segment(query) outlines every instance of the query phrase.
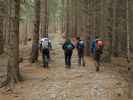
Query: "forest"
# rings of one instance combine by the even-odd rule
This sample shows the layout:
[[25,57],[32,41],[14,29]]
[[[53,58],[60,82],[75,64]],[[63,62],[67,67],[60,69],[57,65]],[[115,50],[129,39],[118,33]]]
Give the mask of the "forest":
[[[133,0],[0,0],[0,100],[133,100],[133,55]],[[86,66],[78,66],[79,56],[76,55],[78,50],[74,49],[72,56],[72,62],[71,69],[65,68],[65,59],[64,55],[65,50],[62,50],[62,45],[68,40],[72,41],[72,45],[76,41],[79,36],[84,42],[84,55]],[[92,43],[95,37],[98,37],[102,40],[104,45],[102,49],[102,54],[100,57],[100,70],[98,73],[95,69],[97,60],[93,59],[92,48]],[[43,53],[40,48],[40,40],[44,38],[45,37],[50,38],[52,46],[49,52],[49,54],[51,61],[49,61],[49,68],[43,68],[43,62],[47,61],[45,57],[43,58]],[[42,45],[43,48],[43,42]]]

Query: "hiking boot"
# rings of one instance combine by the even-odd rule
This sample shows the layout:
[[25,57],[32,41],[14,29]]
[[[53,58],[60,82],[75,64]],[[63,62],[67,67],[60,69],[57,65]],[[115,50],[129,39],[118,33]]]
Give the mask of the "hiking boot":
[[98,67],[96,67],[96,72],[99,72],[100,70],[100,68]]
[[84,62],[83,67],[85,67],[86,66]]
[[33,61],[32,59],[32,63],[35,63],[34,59]]
[[128,67],[128,71],[131,71],[131,69],[132,68]]
[[46,64],[42,66],[45,68],[49,68],[50,67]]
[[46,65],[43,65],[44,68],[46,68]]

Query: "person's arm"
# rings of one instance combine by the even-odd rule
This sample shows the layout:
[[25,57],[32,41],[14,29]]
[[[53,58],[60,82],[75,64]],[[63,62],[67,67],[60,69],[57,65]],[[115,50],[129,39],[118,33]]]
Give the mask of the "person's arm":
[[50,40],[48,43],[50,49],[52,49],[52,44]]
[[65,42],[62,46],[62,49],[65,50]]
[[41,52],[42,46],[42,41],[39,41],[39,46]]
[[71,43],[73,48],[71,49],[74,49],[76,47]]
[[83,48],[85,48],[85,42],[83,40]]
[[79,43],[79,41],[76,45],[77,50],[78,49]]

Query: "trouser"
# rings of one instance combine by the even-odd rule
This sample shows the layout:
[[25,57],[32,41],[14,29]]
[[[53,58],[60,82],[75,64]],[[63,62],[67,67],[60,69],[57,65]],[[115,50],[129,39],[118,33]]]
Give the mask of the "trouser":
[[84,67],[85,65],[84,52],[84,50],[78,50],[78,64],[81,65],[81,63]]
[[100,61],[101,55],[100,54],[96,54],[95,57],[95,59],[98,65],[100,65]]
[[101,56],[102,52],[102,49],[97,49],[95,55],[95,59],[98,65],[100,65]]
[[43,49],[42,52],[43,63],[44,67],[48,67],[49,54],[49,49]]
[[79,56],[78,63],[79,65],[83,64],[81,65],[85,66],[85,63],[84,56]]
[[65,51],[65,65],[71,66],[71,61],[72,53],[74,53],[70,50],[71,51]]
[[[47,55],[48,57],[49,62],[51,59],[50,54],[50,50],[47,51],[47,50],[44,51],[49,54]],[[43,55],[43,51],[41,47],[40,50],[41,53],[41,50]],[[45,53],[44,52],[44,54],[45,54]],[[42,57],[43,57],[43,56],[42,55]]]
[[48,56],[48,60],[51,61],[50,51],[49,49]]
[[100,70],[100,66],[101,54],[98,52],[97,51],[95,56],[96,64],[96,71],[99,71]]

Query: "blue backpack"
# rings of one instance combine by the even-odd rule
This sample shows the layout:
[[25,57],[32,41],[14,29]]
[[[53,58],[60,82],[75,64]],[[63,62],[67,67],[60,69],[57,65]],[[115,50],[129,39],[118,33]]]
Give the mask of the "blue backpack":
[[73,48],[72,44],[68,44],[67,46],[66,44],[66,48],[69,50],[73,49]]
[[84,41],[80,41],[78,44],[78,48],[80,49],[83,49],[84,47]]

